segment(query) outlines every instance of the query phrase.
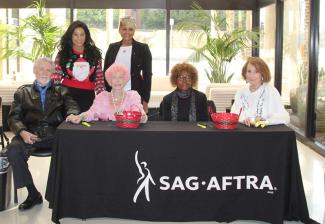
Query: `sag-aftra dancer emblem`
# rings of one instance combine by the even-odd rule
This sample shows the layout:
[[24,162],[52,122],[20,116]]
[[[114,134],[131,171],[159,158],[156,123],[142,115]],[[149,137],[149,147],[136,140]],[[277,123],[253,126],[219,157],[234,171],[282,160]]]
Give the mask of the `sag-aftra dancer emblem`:
[[133,198],[133,202],[136,203],[137,201],[137,199],[141,191],[144,190],[147,201],[150,202],[149,192],[149,188],[150,182],[154,185],[156,185],[151,175],[150,171],[147,167],[147,163],[143,161],[140,163],[139,164],[138,157],[138,151],[136,151],[135,156],[135,162],[138,168],[139,172],[141,176],[138,178],[137,183],[139,186],[135,193]]

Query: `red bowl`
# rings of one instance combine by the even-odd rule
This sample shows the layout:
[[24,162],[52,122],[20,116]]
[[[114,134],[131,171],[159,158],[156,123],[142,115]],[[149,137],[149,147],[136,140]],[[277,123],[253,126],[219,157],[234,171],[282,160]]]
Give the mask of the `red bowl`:
[[215,113],[211,114],[211,117],[214,123],[214,127],[220,129],[236,129],[238,124],[239,116],[238,114],[230,113],[222,112],[224,113]]
[[120,114],[116,113],[114,114],[117,122],[117,126],[121,128],[138,128],[140,124],[140,121],[142,116],[141,112],[135,111],[124,111]]

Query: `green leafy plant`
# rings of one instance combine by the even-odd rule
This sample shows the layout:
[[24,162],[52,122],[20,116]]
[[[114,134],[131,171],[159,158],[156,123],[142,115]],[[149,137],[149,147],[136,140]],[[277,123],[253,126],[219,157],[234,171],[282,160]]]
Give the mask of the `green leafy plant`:
[[[0,59],[7,58],[14,56],[21,57],[33,61],[40,57],[47,57],[52,58],[52,57],[59,42],[59,39],[62,33],[61,28],[53,25],[50,14],[46,13],[45,6],[45,1],[39,0],[33,2],[28,8],[36,8],[36,13],[26,18],[21,20],[21,25],[15,26],[4,24],[1,25],[0,30],[3,34],[2,37],[5,38],[5,42],[4,46],[1,50]],[[32,43],[31,48],[27,43]]]
[[190,47],[194,52],[189,58],[188,60],[197,61],[204,59],[208,62],[210,69],[205,69],[205,72],[208,78],[211,83],[226,83],[230,81],[234,74],[228,74],[228,65],[235,57],[241,51],[251,47],[257,47],[259,32],[257,31],[250,31],[240,28],[231,29],[227,23],[225,18],[217,14],[211,14],[210,11],[205,11],[197,2],[193,2],[192,8],[198,12],[197,15],[200,18],[192,21],[187,20],[179,23],[177,27],[179,30],[190,31],[189,38],[196,45]]

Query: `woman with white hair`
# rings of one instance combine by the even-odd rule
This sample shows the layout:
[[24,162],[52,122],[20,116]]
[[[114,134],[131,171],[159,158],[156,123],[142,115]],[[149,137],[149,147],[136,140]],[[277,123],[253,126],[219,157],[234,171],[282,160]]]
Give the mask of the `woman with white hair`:
[[[114,63],[124,64],[127,68],[130,73],[131,77],[130,81],[125,85],[124,90],[136,90],[140,94],[142,103],[145,111],[148,112],[148,104],[150,97],[151,88],[152,68],[152,57],[151,53],[147,44],[141,43],[133,39],[136,27],[135,20],[131,17],[125,17],[120,20],[119,28],[119,32],[122,38],[121,41],[110,44],[105,57],[104,66],[104,72],[111,65]],[[111,90],[111,86],[107,82],[106,87],[109,92]]]
[[105,74],[105,78],[108,83],[112,87],[111,92],[104,91],[97,95],[92,105],[88,111],[84,112],[79,115],[71,115],[67,117],[66,121],[78,124],[82,121],[89,121],[100,120],[104,121],[111,120],[115,121],[116,119],[114,114],[119,112],[126,111],[139,111],[143,114],[140,122],[143,123],[147,122],[147,116],[143,109],[141,102],[141,97],[137,92],[133,90],[125,91],[124,88],[127,83],[130,79],[130,75],[127,69],[124,65],[120,64],[113,64],[106,70]]

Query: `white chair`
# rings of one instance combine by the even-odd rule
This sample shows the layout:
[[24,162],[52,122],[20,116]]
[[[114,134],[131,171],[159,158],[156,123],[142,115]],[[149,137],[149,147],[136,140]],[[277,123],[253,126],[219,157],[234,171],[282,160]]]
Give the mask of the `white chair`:
[[170,82],[170,76],[154,76],[152,77],[151,94],[149,102],[149,108],[159,108],[160,104],[160,103],[165,95],[169,94],[171,92],[176,88],[172,86]]
[[236,92],[244,86],[243,84],[239,84],[233,85],[235,84],[220,83],[220,84],[210,87],[208,91],[209,91],[207,95],[208,99],[213,101],[216,107],[216,111],[219,112],[224,112],[228,109],[230,109],[232,105],[232,101],[235,97]]

